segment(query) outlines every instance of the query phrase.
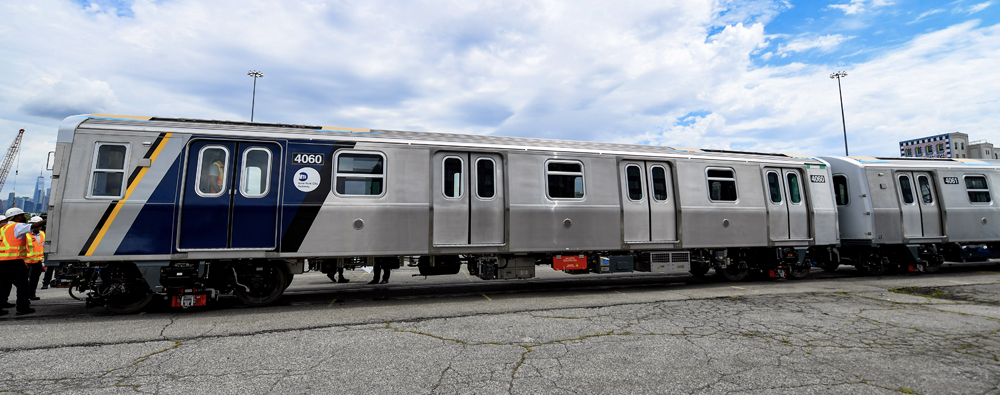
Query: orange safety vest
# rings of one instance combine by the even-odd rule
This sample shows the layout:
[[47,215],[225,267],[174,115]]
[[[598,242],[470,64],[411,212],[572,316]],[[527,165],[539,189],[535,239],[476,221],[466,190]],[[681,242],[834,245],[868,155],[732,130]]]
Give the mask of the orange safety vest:
[[0,227],[0,236],[2,236],[2,242],[0,246],[0,261],[21,260],[25,259],[28,253],[27,237],[19,239],[14,236],[15,223],[12,222]]
[[38,240],[36,240],[33,234],[26,235],[27,239],[28,249],[27,255],[24,259],[27,264],[34,264],[42,261],[44,257],[44,247],[45,235],[44,231],[39,231]]

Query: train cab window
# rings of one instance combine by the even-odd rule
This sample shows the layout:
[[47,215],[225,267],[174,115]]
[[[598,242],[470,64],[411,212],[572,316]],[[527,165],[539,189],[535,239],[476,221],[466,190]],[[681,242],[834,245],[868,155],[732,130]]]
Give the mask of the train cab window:
[[209,145],[202,148],[199,154],[198,172],[196,177],[197,193],[203,197],[217,197],[224,194],[228,178],[229,151],[226,147]]
[[914,198],[912,190],[911,182],[908,176],[904,175],[900,175],[898,178],[899,182],[901,195],[905,204],[914,204]]
[[476,162],[476,179],[477,197],[485,199],[492,199],[495,195],[495,185],[496,181],[495,172],[495,163],[492,159],[486,158],[479,158]]
[[666,201],[668,198],[666,176],[666,172],[663,166],[653,166],[651,169],[652,191],[652,196],[655,201]]
[[270,177],[271,152],[263,148],[251,148],[244,151],[242,162],[241,181],[240,190],[243,196],[251,198],[263,197],[269,193]]
[[706,174],[709,188],[709,197],[711,201],[737,201],[737,190],[734,170],[730,169],[708,169]]
[[463,195],[462,186],[462,180],[463,162],[461,158],[455,157],[446,157],[444,160],[443,170],[444,174],[443,183],[443,190],[444,196],[451,198],[459,198]]
[[384,164],[385,159],[383,155],[374,153],[342,152],[337,154],[335,174],[336,184],[336,194],[343,195],[378,196],[383,194],[383,187],[385,175]]
[[843,175],[833,175],[833,181],[836,203],[836,204],[840,206],[844,206],[849,204],[848,183],[847,177]]
[[920,193],[923,204],[932,204],[934,202],[928,176],[919,175],[918,178],[918,186]]
[[982,176],[966,176],[965,178],[966,188],[970,202],[975,203],[990,203],[991,199],[986,177]]
[[583,168],[583,164],[579,162],[559,161],[548,161],[546,165],[547,192],[549,198],[562,199],[582,199],[585,195]]
[[767,177],[769,196],[772,203],[779,203],[782,201],[780,189],[780,180],[776,172],[768,172]]
[[642,190],[643,188],[641,176],[641,168],[637,165],[626,165],[626,179],[628,198],[633,201],[641,201],[643,197]]
[[125,190],[125,165],[128,161],[129,146],[120,144],[110,144],[98,143],[95,151],[95,157],[93,162],[90,193],[90,197],[121,198]]
[[801,201],[801,194],[798,176],[797,173],[793,173],[789,172],[791,173],[786,173],[787,185],[789,193],[789,198],[792,204],[799,204]]

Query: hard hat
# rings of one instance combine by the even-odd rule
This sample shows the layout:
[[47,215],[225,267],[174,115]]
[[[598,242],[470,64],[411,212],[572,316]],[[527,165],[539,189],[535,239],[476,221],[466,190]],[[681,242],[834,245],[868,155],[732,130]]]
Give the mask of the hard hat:
[[43,219],[41,217],[37,216],[32,216],[29,220],[28,222],[30,223],[34,223],[41,222]]
[[8,209],[5,213],[5,217],[10,218],[19,215],[24,214],[23,210],[17,207],[15,207]]
[[6,216],[2,215],[0,215],[0,221],[4,221],[8,218]]

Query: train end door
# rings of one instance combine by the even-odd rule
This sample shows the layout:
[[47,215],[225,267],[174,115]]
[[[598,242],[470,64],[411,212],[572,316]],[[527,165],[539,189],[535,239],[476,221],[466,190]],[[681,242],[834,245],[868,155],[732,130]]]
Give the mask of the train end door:
[[241,248],[246,249],[276,249],[276,239],[281,148],[278,144],[271,143],[195,140],[189,144],[178,230],[178,250],[191,250]]

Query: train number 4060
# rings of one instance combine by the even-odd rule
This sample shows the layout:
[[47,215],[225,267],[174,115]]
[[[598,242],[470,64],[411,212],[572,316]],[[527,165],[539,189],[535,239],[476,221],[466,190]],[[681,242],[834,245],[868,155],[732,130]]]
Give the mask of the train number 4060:
[[325,158],[324,154],[293,153],[292,160],[293,164],[316,165],[320,165],[324,164]]

